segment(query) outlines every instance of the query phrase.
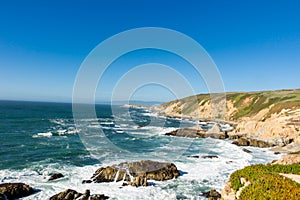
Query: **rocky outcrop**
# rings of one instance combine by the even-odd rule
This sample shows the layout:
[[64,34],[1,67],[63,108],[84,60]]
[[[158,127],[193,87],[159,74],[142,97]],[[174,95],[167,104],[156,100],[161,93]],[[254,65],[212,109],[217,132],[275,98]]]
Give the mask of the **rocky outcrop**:
[[221,194],[215,190],[214,189],[207,192],[204,192],[200,195],[202,196],[206,196],[204,197],[208,198],[208,200],[217,200],[221,198]]
[[109,199],[109,197],[104,195],[105,194],[95,194],[97,195],[92,195],[90,198],[90,200],[104,200]]
[[96,171],[91,178],[93,182],[99,183],[103,182],[124,181],[128,181],[130,185],[141,186],[147,186],[147,180],[156,180],[160,181],[172,179],[177,178],[180,174],[177,168],[173,163],[169,163],[159,162],[147,160],[143,160],[138,162],[126,162],[106,167],[102,167],[97,170]]
[[251,146],[264,148],[269,147],[273,147],[276,145],[272,142],[269,142],[267,141],[254,138],[242,137],[232,142],[232,144],[234,144],[238,146]]
[[84,194],[83,195],[80,200],[89,200],[90,194],[90,190],[86,190]]
[[205,155],[207,156],[203,156],[201,157],[205,159],[210,158],[208,159],[218,158],[218,156],[216,155]]
[[231,182],[228,181],[222,191],[221,194],[223,200],[235,200],[236,198],[236,193],[231,187]]
[[166,133],[165,135],[170,136],[186,137],[195,138],[207,138],[209,137],[217,139],[223,139],[227,138],[227,136],[225,132],[221,132],[218,126],[214,124],[213,128],[212,128],[207,131],[204,130],[198,127],[194,127],[178,129],[174,131]]
[[7,199],[5,195],[4,194],[0,194],[0,200],[6,200]]
[[26,184],[22,183],[4,183],[0,184],[0,196],[5,197],[9,200],[16,199],[16,198],[20,198],[28,196],[34,193],[35,192],[33,188]]
[[[220,114],[214,113],[212,108],[217,108],[218,103],[212,107],[211,96],[207,94],[201,94],[169,102],[152,108],[153,111],[165,116],[187,119],[191,118],[195,121],[215,121],[219,119],[238,123],[233,127],[236,128],[228,133],[230,139],[238,139],[239,135],[247,134],[255,138],[262,140],[272,140],[276,146],[286,146],[298,137],[300,132],[300,89],[296,89],[294,90],[283,90],[258,92],[236,93],[226,93],[226,102],[223,101],[224,107],[226,107],[226,113]],[[204,136],[195,134],[191,134],[192,137],[206,137]],[[188,137],[188,135],[178,133],[178,136]]]
[[131,182],[128,182],[128,185],[137,186],[135,187],[144,186],[148,186],[147,179],[147,177],[145,176],[138,176],[133,178],[135,179]]
[[105,200],[109,198],[110,197],[103,195],[105,194],[98,194],[92,195],[90,194],[90,190],[86,190],[84,194],[83,194],[71,189],[68,189],[55,195],[51,197],[50,196],[50,200],[73,200],[77,199],[84,200]]
[[298,163],[300,163],[300,154],[290,154],[282,156],[280,160],[273,162],[272,164],[288,165]]
[[60,173],[54,173],[56,174],[52,174],[48,180],[49,181],[55,180],[60,178],[64,177],[64,175]]
[[74,200],[83,195],[83,194],[71,189],[68,189],[55,195],[51,197],[50,196],[50,200]]

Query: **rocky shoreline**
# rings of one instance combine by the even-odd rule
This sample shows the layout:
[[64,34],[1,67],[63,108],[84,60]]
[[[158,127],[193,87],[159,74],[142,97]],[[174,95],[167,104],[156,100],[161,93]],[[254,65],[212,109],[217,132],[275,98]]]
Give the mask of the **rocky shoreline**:
[[[147,160],[140,160],[142,161],[129,162],[125,162],[105,167],[101,167],[94,172],[90,179],[82,180],[82,184],[94,183],[113,182],[122,182],[122,187],[129,186],[129,185],[137,187],[150,186],[149,180],[162,181],[178,178],[180,176],[180,172],[177,168],[174,163],[159,162],[155,161]],[[12,200],[18,198],[27,197],[41,190],[35,189],[24,183],[4,183],[0,185],[0,200]],[[86,193],[80,193],[75,190],[71,189],[66,190],[61,192],[50,197],[49,200],[76,200],[74,199],[83,200],[103,200],[110,198],[104,194],[91,194],[89,189],[84,192]],[[48,180],[48,182],[64,177],[63,174],[58,173],[52,175]]]
[[296,152],[300,150],[300,140],[291,140],[293,139],[286,140],[282,138],[263,139],[258,137],[254,137],[253,135],[249,134],[235,134],[232,132],[222,131],[219,124],[215,124],[211,129],[205,130],[198,126],[178,129],[167,133],[164,135],[171,136],[183,137],[198,138],[206,138],[223,139],[227,139],[232,140],[232,144],[239,146],[250,146],[264,148],[268,148],[273,147],[273,151],[285,153],[291,153]]
[[[208,138],[208,137],[216,139],[228,139],[234,141],[231,143],[240,146],[250,146],[264,148],[268,148],[272,147],[274,152],[289,153],[300,151],[300,134],[294,137],[274,136],[263,137],[259,134],[256,134],[244,132],[241,133],[239,126],[239,122],[223,120],[211,119],[207,118],[205,119],[201,119],[191,116],[182,115],[174,114],[175,115],[168,114],[156,107],[149,108],[149,107],[143,109],[148,109],[152,112],[160,116],[168,118],[175,118],[181,120],[186,120],[199,124],[196,126],[185,128],[183,128],[164,134],[170,136],[186,137],[197,138]],[[209,129],[203,129],[203,125],[210,124],[213,126]],[[221,128],[225,126],[226,127],[231,127],[227,130]],[[142,106],[138,108],[143,108]]]

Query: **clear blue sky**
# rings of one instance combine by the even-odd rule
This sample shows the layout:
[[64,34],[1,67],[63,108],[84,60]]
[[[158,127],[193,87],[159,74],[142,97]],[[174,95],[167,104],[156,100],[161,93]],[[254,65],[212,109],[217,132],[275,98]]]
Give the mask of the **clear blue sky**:
[[[170,28],[181,32],[191,37],[201,44],[212,57],[218,67],[223,79],[226,91],[247,91],[300,88],[300,3],[296,0],[263,1],[254,0],[240,1],[222,0],[168,1],[156,0],[118,1],[114,0],[88,1],[47,1],[20,1],[0,1],[0,99],[34,100],[51,101],[71,101],[73,85],[77,72],[83,60],[94,47],[102,41],[115,34],[129,29],[149,26]],[[185,71],[196,92],[206,92],[205,86],[192,77],[193,72],[188,69],[183,61],[176,60],[173,56],[156,51],[144,51],[118,59],[115,64],[130,69],[130,64],[138,64],[133,60],[138,54],[139,64],[152,61],[167,63]],[[150,96],[151,87],[147,87],[136,95],[136,99],[165,101],[173,99],[172,95],[163,95],[164,91],[159,89]],[[106,100],[113,85],[113,79],[106,78],[105,92],[98,94],[98,100]],[[112,74],[121,74],[122,70],[114,70],[112,66]]]

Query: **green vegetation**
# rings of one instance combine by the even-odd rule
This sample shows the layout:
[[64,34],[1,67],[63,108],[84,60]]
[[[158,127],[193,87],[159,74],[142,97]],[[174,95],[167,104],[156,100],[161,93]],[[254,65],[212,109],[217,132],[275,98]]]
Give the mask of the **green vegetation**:
[[282,176],[278,173],[285,173],[300,174],[300,163],[296,164],[288,165],[264,165],[260,164],[246,167],[233,173],[230,178],[231,186],[236,192],[242,185],[239,178],[244,177],[248,182],[249,180],[251,184],[244,189],[241,194],[240,199],[267,199],[271,200],[276,199],[300,199],[300,185],[296,182]]
[[[273,113],[279,113],[283,109],[291,109],[300,108],[300,89],[293,90],[286,90],[270,91],[260,92],[238,93],[227,93],[226,98],[227,102],[232,102],[234,107],[237,108],[236,112],[232,113],[232,115],[226,117],[230,120],[237,120],[243,117],[255,115],[260,111],[264,109],[269,108],[269,112],[264,116],[265,119],[269,118]],[[188,115],[192,112],[197,109],[201,110],[201,107],[211,100],[210,95],[208,94],[200,94],[195,97],[195,96],[188,97],[178,100],[163,104],[162,107],[165,108],[179,102],[182,106],[182,112],[184,115]]]

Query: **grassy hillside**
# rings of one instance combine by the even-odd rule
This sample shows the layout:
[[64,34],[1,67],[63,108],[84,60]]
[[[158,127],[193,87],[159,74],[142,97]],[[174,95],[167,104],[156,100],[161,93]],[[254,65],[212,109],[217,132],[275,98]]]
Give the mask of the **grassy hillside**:
[[[300,108],[300,89],[296,89],[294,90],[279,90],[275,91],[253,92],[245,92],[226,93],[226,100],[227,114],[226,118],[230,120],[238,120],[243,117],[250,116],[250,117],[256,114],[263,109],[268,108],[268,113],[264,114],[267,119],[271,114],[280,112],[283,109],[290,109],[292,110]],[[179,100],[172,101],[161,105],[160,109],[164,110],[168,110],[169,114],[176,114],[193,115],[193,112],[198,109],[200,113],[207,112],[208,108],[210,107],[211,99],[209,94],[200,94],[198,95],[189,97]]]
[[278,173],[300,174],[300,164],[299,164],[285,165],[261,165],[263,164],[249,166],[235,172],[231,175],[230,180],[232,189],[236,191],[243,186],[239,179],[242,177],[251,182],[251,184],[243,190],[239,199],[246,199],[244,200],[253,199],[268,199],[272,200],[279,199],[300,199],[300,184],[284,177]]

